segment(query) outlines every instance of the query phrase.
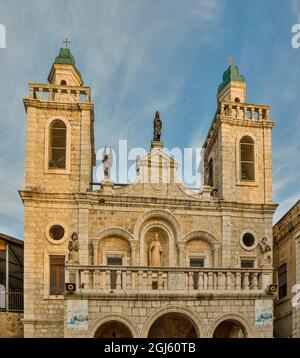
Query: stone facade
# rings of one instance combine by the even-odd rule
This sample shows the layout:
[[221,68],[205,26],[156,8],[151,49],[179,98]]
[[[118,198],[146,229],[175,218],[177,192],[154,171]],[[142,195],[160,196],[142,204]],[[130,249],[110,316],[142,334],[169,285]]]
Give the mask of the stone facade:
[[23,336],[23,324],[22,320],[23,318],[23,314],[19,313],[9,312],[0,312],[0,338],[22,338]]
[[[24,327],[25,337],[108,337],[110,331],[112,336],[157,337],[162,334],[158,327],[166,327],[165,335],[171,337],[273,337],[273,319],[263,322],[255,321],[260,302],[268,303],[273,310],[273,296],[267,292],[267,286],[273,282],[272,264],[268,267],[259,267],[257,246],[263,237],[267,238],[272,253],[272,218],[276,205],[272,203],[272,167],[271,129],[275,123],[269,119],[269,107],[244,104],[246,85],[236,85],[231,81],[218,96],[218,110],[206,139],[204,157],[206,164],[212,157],[214,162],[214,187],[205,186],[196,193],[188,190],[176,181],[176,162],[164,153],[162,142],[153,142],[151,150],[145,158],[139,159],[136,183],[119,188],[108,180],[102,182],[100,189],[92,190],[92,169],[94,162],[93,105],[90,101],[90,89],[83,86],[74,64],[54,65],[49,76],[50,85],[30,84],[30,96],[24,100],[27,116],[26,161],[25,188],[19,192],[24,203],[25,227],[24,235],[25,247],[25,298]],[[55,118],[64,121],[66,130],[66,164],[64,168],[49,168],[50,127]],[[65,281],[76,285],[76,291],[56,295],[50,294],[50,260],[52,256],[64,256],[66,261]],[[240,138],[250,135],[254,140],[255,180],[242,182],[240,173]],[[149,266],[149,249],[156,232],[161,245],[162,265],[158,267]],[[79,236],[79,262],[68,262],[68,243],[73,232]],[[64,227],[64,235],[58,240],[54,240],[49,231],[54,225]],[[250,234],[253,243],[247,247],[243,242],[244,234]],[[243,260],[252,261],[252,268],[241,267]],[[108,264],[109,259],[119,260],[120,265]],[[170,332],[168,322],[173,322],[174,326]],[[238,95],[242,102],[233,101]]]
[[274,269],[276,270],[277,274],[275,275],[277,283],[280,285],[278,274],[281,267],[286,264],[286,292],[275,300],[275,312],[274,333],[276,337],[300,337],[300,313],[299,302],[297,307],[293,307],[292,302],[297,299],[297,294],[299,297],[300,285],[300,201],[298,201],[283,217],[282,219],[278,221],[274,227]]

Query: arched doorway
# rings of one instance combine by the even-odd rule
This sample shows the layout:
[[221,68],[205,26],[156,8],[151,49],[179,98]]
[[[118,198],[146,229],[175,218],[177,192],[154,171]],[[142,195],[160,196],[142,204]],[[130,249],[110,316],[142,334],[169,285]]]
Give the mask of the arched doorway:
[[179,313],[171,312],[163,315],[156,320],[152,325],[150,329],[148,334],[148,338],[197,338],[197,332],[194,324],[186,315]]
[[104,323],[97,329],[95,333],[94,338],[133,338],[133,336],[129,328],[123,323],[115,320],[111,320]]
[[247,332],[244,326],[239,322],[238,321],[229,319],[230,320],[225,320],[220,323],[216,328],[213,334],[213,338],[247,338]]

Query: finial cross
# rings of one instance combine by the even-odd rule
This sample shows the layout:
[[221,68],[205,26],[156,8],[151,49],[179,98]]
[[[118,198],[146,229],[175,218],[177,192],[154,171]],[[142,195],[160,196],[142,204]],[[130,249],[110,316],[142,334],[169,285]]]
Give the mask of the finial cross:
[[68,38],[67,36],[63,42],[65,45],[66,50],[68,48],[68,44],[72,43],[71,42]]

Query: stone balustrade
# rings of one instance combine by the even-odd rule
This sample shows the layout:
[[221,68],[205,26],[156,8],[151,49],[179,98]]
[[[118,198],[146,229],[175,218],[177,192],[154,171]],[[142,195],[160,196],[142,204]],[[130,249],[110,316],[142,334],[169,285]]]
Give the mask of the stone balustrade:
[[243,119],[257,121],[266,120],[270,120],[270,106],[264,106],[258,105],[248,104],[237,102],[221,102],[219,106],[219,111],[220,115],[227,117],[232,117],[238,119]]
[[83,87],[65,86],[59,85],[61,86],[46,84],[29,84],[29,99],[34,99],[42,101],[51,102],[86,103],[90,103],[91,100],[90,95],[90,87]]
[[188,267],[184,268],[147,267],[101,266],[83,266],[66,264],[66,278],[67,282],[76,283],[77,290],[83,293],[107,293],[111,292],[138,293],[169,293],[174,292],[183,294],[188,293],[222,291],[254,291],[265,290],[268,284],[272,283],[272,270],[268,269],[238,269],[192,268]]

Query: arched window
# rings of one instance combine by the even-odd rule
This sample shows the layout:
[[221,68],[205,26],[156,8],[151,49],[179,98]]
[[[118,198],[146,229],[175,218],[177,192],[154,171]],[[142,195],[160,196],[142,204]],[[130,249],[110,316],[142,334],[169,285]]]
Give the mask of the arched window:
[[61,80],[60,85],[67,85],[67,82],[65,80]]
[[254,181],[255,179],[255,168],[254,147],[254,143],[253,139],[249,136],[244,136],[240,141],[240,160],[241,180],[248,181]]
[[208,186],[213,187],[214,185],[214,180],[213,175],[214,177],[213,168],[213,160],[212,157],[209,161],[208,168]]
[[49,157],[49,168],[56,168],[66,169],[66,146],[67,128],[65,123],[61,120],[55,119],[50,126]]

